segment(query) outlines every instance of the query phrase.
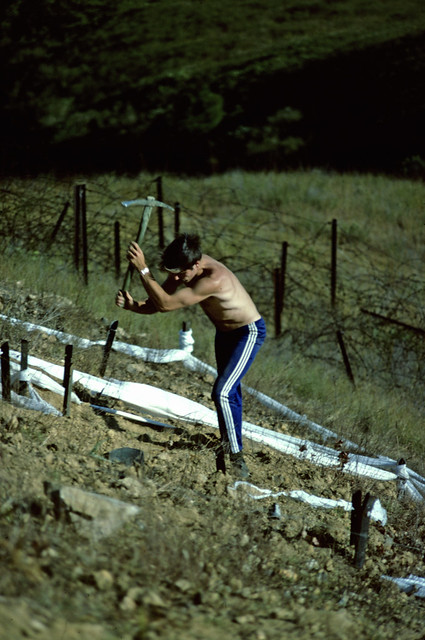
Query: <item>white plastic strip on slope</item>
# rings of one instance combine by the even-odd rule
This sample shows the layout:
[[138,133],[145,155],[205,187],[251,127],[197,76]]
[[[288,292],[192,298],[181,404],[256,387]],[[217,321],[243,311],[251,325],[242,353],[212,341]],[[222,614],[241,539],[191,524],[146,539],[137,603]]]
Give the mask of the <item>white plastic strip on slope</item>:
[[[241,486],[244,490],[244,494],[256,500],[268,498],[277,498],[283,496],[292,498],[315,507],[331,509],[336,508],[340,508],[350,512],[353,508],[352,503],[341,499],[335,500],[318,497],[301,490],[293,490],[288,492],[284,491],[274,492],[268,489],[260,488],[246,481],[236,481],[233,487],[228,488],[232,491],[236,491]],[[376,499],[370,514],[373,520],[380,522],[385,527],[387,520],[387,513],[380,503],[379,499]]]
[[[31,385],[28,385],[28,396],[21,395],[12,390],[10,391],[11,399],[11,404],[14,406],[26,409],[38,411],[44,414],[51,414],[59,416],[62,415],[61,412],[44,400]],[[0,395],[2,398],[2,386],[0,382]]]
[[[112,349],[143,360],[148,362],[163,363],[182,361],[184,366],[194,371],[216,375],[216,370],[211,366],[199,360],[192,355],[194,341],[191,328],[187,331],[179,330],[179,349],[172,349],[162,350],[146,348],[121,342],[117,340],[113,341]],[[244,386],[244,390],[253,395],[263,404],[279,414],[287,420],[320,434],[325,440],[330,438],[339,439],[338,434],[311,421],[258,391],[249,387]],[[93,341],[38,325],[0,314],[0,319],[23,326],[28,331],[39,331],[56,337],[61,343],[72,344],[81,348],[88,348],[96,346],[104,346],[105,340]],[[349,441],[344,441],[344,446],[353,449],[358,449],[357,445]]]
[[[322,465],[340,467],[342,471],[380,480],[389,480],[399,478],[403,483],[403,488],[415,501],[423,501],[425,494],[425,479],[405,465],[398,465],[396,461],[385,457],[373,458],[350,453],[347,461],[341,464],[338,452],[330,448],[297,438],[269,430],[244,422],[243,433],[247,437],[283,452]],[[165,417],[202,423],[217,428],[216,413],[197,403],[147,385],[110,379],[103,380],[74,370],[73,382],[77,381],[94,393],[119,399],[135,409]],[[177,355],[190,368],[209,373],[216,373],[213,368],[190,355],[193,339],[187,342],[187,351],[182,349],[161,351],[143,348],[115,341],[114,345],[117,350],[150,361],[160,362],[173,361]],[[104,345],[103,341],[91,341],[28,323],[23,323],[16,319],[0,315],[0,319],[22,324],[29,330],[43,330],[54,335],[63,342],[85,347],[97,345]],[[63,379],[63,368],[31,357],[29,363],[38,366],[59,379]],[[302,423],[327,436],[338,438],[338,435],[315,424],[296,414]],[[295,413],[270,398],[260,394],[275,411],[277,407],[282,407],[282,412]],[[180,332],[181,343],[187,338],[186,332]],[[17,351],[15,357],[19,356]]]
[[413,574],[409,574],[407,578],[400,578],[383,575],[380,578],[391,581],[398,585],[401,590],[409,594],[413,594],[417,597],[425,598],[425,578],[423,577],[416,576]]
[[[13,391],[11,391],[11,402],[14,406],[26,409],[38,411],[44,414],[50,414],[58,416],[62,416],[62,413],[57,409],[45,401],[34,389],[30,388],[28,397],[20,395]],[[0,385],[0,395],[1,393],[1,383]]]
[[[12,388],[16,385],[21,382],[31,383],[43,389],[51,391],[59,395],[64,396],[65,388],[60,384],[47,375],[39,371],[32,369],[28,369],[21,371],[19,365],[12,361],[10,362],[11,378],[11,384]],[[78,404],[82,403],[76,394],[72,391],[71,396],[72,401]],[[9,352],[13,354],[18,352]]]
[[[216,412],[196,402],[146,384],[119,381],[114,379],[102,379],[95,376],[74,370],[72,382],[80,384],[94,394],[123,401],[129,407],[152,415],[198,423],[218,428]],[[360,475],[379,480],[394,480],[398,475],[392,470],[384,469],[368,464],[369,458],[350,453],[348,460],[342,465],[337,451],[327,447],[260,427],[243,421],[243,435],[252,440],[303,460],[307,460],[319,465],[339,468],[345,473]],[[63,368],[30,355],[28,361],[30,367],[35,367],[59,379],[63,379]],[[11,358],[19,359],[19,352],[10,350]]]

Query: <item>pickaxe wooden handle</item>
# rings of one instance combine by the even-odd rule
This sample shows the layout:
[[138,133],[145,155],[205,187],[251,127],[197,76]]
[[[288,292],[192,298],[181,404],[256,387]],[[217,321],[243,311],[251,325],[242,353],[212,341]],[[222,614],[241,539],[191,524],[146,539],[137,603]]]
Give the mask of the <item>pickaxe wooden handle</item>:
[[[134,204],[144,205],[143,213],[141,218],[138,232],[136,242],[140,245],[144,237],[153,207],[158,206],[158,204],[163,204],[157,202],[154,197],[148,195],[148,198],[131,201],[123,202],[123,206],[130,206]],[[126,291],[128,289],[134,268],[132,264],[129,263],[122,287],[122,291]],[[168,206],[167,204],[162,206]]]

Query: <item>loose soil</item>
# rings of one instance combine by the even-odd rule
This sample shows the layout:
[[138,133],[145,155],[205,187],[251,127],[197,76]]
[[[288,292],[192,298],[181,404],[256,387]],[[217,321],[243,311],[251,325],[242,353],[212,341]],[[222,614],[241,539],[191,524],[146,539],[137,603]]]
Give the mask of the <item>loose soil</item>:
[[[350,514],[340,509],[319,510],[285,497],[254,500],[243,488],[234,489],[236,477],[216,471],[214,452],[218,432],[210,427],[169,421],[170,429],[140,423],[92,409],[86,392],[76,388],[83,404],[72,406],[70,418],[47,415],[0,402],[0,639],[11,640],[35,639],[52,640],[173,639],[200,640],[310,638],[333,640],[378,639],[418,640],[423,637],[424,601],[406,593],[380,576],[425,575],[423,510],[407,500],[399,501],[395,483],[370,481],[317,466],[245,440],[245,456],[254,486],[278,491],[302,490],[326,498],[350,500],[355,489],[378,497],[388,512],[387,526],[371,522],[366,561],[362,569],[355,569],[350,541]],[[122,380],[139,381],[168,390],[213,408],[210,396],[212,376],[189,373],[181,363],[161,365],[146,363],[112,352],[105,375]],[[71,519],[65,509],[57,510],[51,491],[67,485],[139,506],[141,511],[107,536],[91,535],[80,519]],[[244,418],[255,424],[298,436],[298,430],[246,395]],[[65,349],[55,338],[30,334],[30,354],[60,364]],[[23,294],[12,311],[26,309],[25,318],[37,322],[45,318],[53,300],[37,301]],[[75,356],[75,367],[97,375],[103,350],[97,347]],[[123,446],[143,450],[144,462],[130,465],[109,461],[108,453]],[[81,327],[80,336],[96,339],[105,328],[100,321]],[[5,324],[1,332],[12,348],[18,349],[23,334],[9,334]],[[61,410],[63,400],[55,394],[40,390],[43,398]],[[65,332],[67,314],[76,313],[62,300],[61,321]],[[281,519],[269,517],[275,501],[280,505]],[[108,402],[116,409],[129,410],[123,404]],[[120,339],[137,340],[137,336],[120,335]]]

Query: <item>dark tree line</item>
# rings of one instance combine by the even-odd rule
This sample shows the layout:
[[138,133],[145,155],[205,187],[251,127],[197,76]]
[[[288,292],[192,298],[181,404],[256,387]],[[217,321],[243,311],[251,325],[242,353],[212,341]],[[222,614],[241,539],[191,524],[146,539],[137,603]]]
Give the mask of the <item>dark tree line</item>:
[[[4,0],[1,8],[0,61],[2,88],[0,96],[1,172],[85,169],[207,171],[231,168],[268,169],[319,165],[340,169],[419,173],[425,168],[425,94],[423,87],[425,64],[424,32],[341,51],[330,46],[324,55],[324,41],[316,50],[313,34],[307,51],[278,39],[275,48],[270,34],[282,23],[301,19],[291,8],[268,23],[270,43],[266,55],[254,38],[242,40],[245,30],[265,12],[261,5],[245,14],[235,9],[212,13],[214,3],[200,3],[194,12],[192,3],[127,0]],[[308,17],[318,2],[307,4],[302,18],[303,29],[308,29]]]

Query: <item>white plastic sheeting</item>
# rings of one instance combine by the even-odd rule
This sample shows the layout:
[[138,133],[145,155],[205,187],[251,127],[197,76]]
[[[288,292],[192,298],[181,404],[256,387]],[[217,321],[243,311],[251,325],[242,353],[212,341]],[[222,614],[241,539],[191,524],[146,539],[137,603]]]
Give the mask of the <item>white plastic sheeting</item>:
[[413,574],[409,574],[407,578],[400,578],[383,575],[380,577],[383,579],[394,582],[400,589],[406,593],[415,595],[417,597],[425,598],[425,578],[417,576]]
[[[341,499],[337,500],[329,499],[315,496],[302,490],[298,490],[273,492],[271,490],[260,488],[246,481],[238,481],[229,489],[236,492],[240,486],[244,489],[244,494],[256,500],[268,498],[277,498],[283,496],[297,500],[315,507],[328,509],[341,508],[345,511],[351,511],[353,508],[352,503]],[[387,513],[378,499],[374,503],[370,515],[372,519],[379,522],[385,527],[387,520]]]
[[[147,362],[166,363],[182,361],[185,367],[194,371],[216,375],[216,370],[211,366],[192,356],[194,341],[191,328],[187,331],[179,330],[179,348],[163,350],[153,349],[128,344],[117,340],[113,341],[112,349]],[[257,390],[244,386],[244,390],[254,396],[260,402],[280,415],[286,420],[320,434],[325,439],[339,439],[338,434],[315,423],[300,415]],[[104,346],[105,340],[93,341],[31,323],[26,322],[0,314],[0,318],[14,324],[22,325],[27,331],[39,331],[54,336],[61,342],[65,344],[72,344],[79,348],[88,348],[96,346]],[[344,446],[353,449],[359,448],[355,443],[348,441],[343,441]]]
[[[34,390],[30,384],[28,387],[28,396],[21,395],[11,390],[11,402],[14,406],[26,409],[35,410],[45,414],[51,414],[59,416],[63,414],[54,407],[42,399],[35,389]],[[2,396],[2,386],[0,383],[0,396]]]
[[[425,495],[425,480],[413,472],[417,488],[415,488],[406,465],[398,465],[396,461],[385,458],[373,458],[355,454],[349,454],[348,459],[342,463],[339,452],[329,447],[277,432],[243,421],[243,436],[252,440],[303,460],[307,460],[318,465],[340,468],[342,472],[363,476],[379,480],[396,480],[401,474],[404,486],[416,499],[422,499],[420,495]],[[123,401],[130,409],[169,419],[187,421],[218,428],[216,412],[196,402],[146,384],[120,381],[112,378],[104,379],[89,374],[74,370],[73,375],[73,382],[81,385],[91,393],[94,399],[101,396]],[[27,377],[40,386],[46,385],[46,378],[37,371],[33,367],[60,380],[63,379],[63,367],[29,355]],[[9,357],[19,359],[19,352],[11,350]],[[47,388],[54,389],[50,384]]]
[[[270,446],[282,452],[320,465],[340,468],[345,473],[360,475],[379,480],[397,480],[404,492],[420,503],[425,497],[425,479],[404,464],[398,464],[395,460],[380,456],[376,458],[350,453],[347,460],[341,460],[339,452],[329,447],[263,428],[243,421],[243,435],[259,443]],[[93,394],[112,398],[123,401],[127,406],[139,411],[169,419],[182,420],[203,424],[218,428],[216,413],[200,404],[177,395],[145,384],[108,379],[103,379],[81,372],[73,371],[73,382],[78,382]],[[180,360],[191,370],[216,374],[215,369],[192,356],[193,341],[191,329],[187,332],[180,331],[179,342],[185,348],[165,350],[148,349],[117,341],[113,342],[113,348],[120,352],[152,362],[168,362]],[[311,422],[270,398],[250,388],[245,388],[248,392],[252,393],[262,402],[287,419],[296,421],[328,438],[339,439],[337,434]],[[104,346],[104,341],[91,341],[29,323],[23,323],[16,319],[0,315],[0,319],[24,326],[29,331],[38,330],[54,335],[62,342],[84,348],[95,346]],[[60,380],[63,380],[63,368],[30,356],[29,364]],[[39,376],[34,384],[45,383]],[[19,359],[19,352],[11,352],[15,358]]]

